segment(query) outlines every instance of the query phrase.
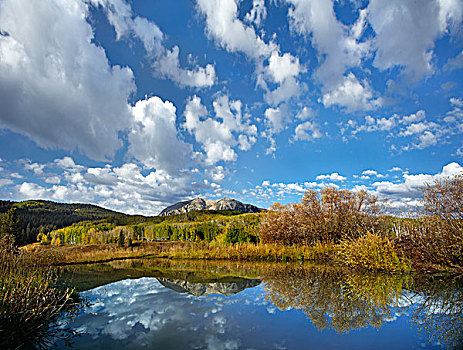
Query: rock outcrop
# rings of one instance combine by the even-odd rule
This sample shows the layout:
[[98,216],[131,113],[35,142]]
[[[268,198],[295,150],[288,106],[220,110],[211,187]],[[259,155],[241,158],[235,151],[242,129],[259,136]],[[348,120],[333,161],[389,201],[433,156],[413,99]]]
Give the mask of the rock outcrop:
[[256,213],[261,211],[261,209],[253,205],[249,204],[245,204],[241,202],[234,199],[224,197],[224,198],[217,200],[213,200],[198,198],[188,201],[179,202],[175,204],[164,209],[159,215],[164,216],[186,213],[191,211],[202,210],[228,210],[239,211],[245,213]]

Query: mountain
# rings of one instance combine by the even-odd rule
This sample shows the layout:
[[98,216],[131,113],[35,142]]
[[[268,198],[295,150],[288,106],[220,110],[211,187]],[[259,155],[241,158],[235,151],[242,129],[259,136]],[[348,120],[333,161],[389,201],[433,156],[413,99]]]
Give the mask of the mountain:
[[159,215],[162,216],[166,216],[179,214],[186,213],[191,211],[206,210],[211,210],[222,211],[224,210],[237,211],[245,213],[257,213],[263,210],[251,204],[245,204],[241,202],[234,199],[224,197],[224,198],[217,200],[212,200],[201,198],[196,198],[192,200],[179,202],[168,207],[163,210]]

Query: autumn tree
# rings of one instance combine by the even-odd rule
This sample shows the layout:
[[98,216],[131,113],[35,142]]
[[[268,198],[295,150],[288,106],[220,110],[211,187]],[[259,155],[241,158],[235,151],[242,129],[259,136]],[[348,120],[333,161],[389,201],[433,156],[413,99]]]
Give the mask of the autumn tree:
[[260,226],[260,237],[264,243],[278,243],[287,245],[298,244],[312,244],[316,242],[338,242],[343,239],[359,237],[367,232],[378,232],[381,224],[381,210],[376,197],[363,190],[356,192],[348,190],[338,190],[332,187],[326,187],[319,191],[310,190],[306,191],[301,203],[283,205],[279,203],[274,204],[267,215],[263,219]]
[[406,234],[401,240],[408,239],[412,244],[418,248],[422,259],[428,262],[433,262],[454,267],[463,267],[463,175],[459,175],[451,178],[438,179],[431,183],[426,184],[423,189],[422,209],[417,219],[408,221],[404,230],[402,229]]

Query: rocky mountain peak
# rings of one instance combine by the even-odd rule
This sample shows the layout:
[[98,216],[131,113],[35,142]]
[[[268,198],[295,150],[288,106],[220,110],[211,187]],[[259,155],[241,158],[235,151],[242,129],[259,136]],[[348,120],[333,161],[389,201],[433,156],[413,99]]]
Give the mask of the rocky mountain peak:
[[230,198],[225,197],[218,200],[214,200],[206,199],[199,197],[191,200],[179,202],[168,207],[163,210],[159,215],[164,216],[186,213],[191,211],[202,210],[228,210],[239,211],[245,213],[253,213],[260,212],[261,209],[253,205],[249,204],[245,204],[237,200]]

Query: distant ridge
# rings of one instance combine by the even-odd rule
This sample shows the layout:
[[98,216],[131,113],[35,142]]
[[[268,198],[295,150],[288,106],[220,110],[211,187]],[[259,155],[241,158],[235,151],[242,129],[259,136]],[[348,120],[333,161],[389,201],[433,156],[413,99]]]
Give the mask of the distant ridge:
[[179,214],[186,213],[191,211],[204,210],[224,210],[239,211],[245,213],[257,213],[263,210],[251,204],[245,204],[237,200],[225,197],[218,200],[212,200],[201,198],[197,198],[187,201],[179,202],[168,207],[161,211],[160,216],[166,216]]

